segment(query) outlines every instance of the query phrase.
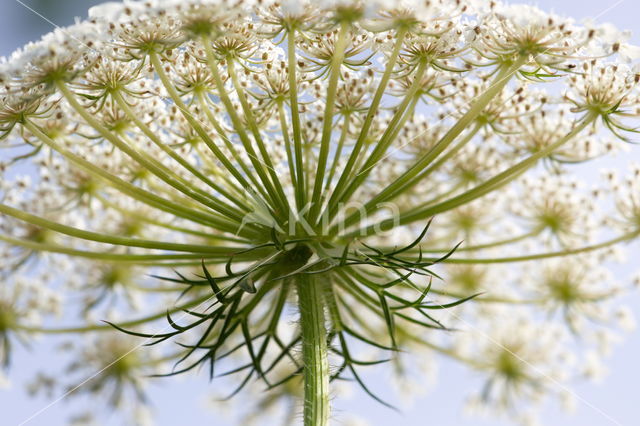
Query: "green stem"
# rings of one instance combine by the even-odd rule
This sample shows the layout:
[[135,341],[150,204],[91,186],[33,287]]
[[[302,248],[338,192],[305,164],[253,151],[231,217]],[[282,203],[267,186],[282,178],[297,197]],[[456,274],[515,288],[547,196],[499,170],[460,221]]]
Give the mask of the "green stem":
[[[102,137],[154,175],[167,184],[186,196],[213,210],[222,213],[225,217],[234,218],[238,223],[242,222],[243,215],[239,212],[222,206],[219,201],[211,197],[205,192],[196,189],[192,183],[185,180],[158,161],[146,153],[138,150],[134,148],[104,126],[87,110],[80,103],[72,91],[62,82],[58,82],[56,86],[73,110],[79,114],[87,124],[94,128]],[[234,232],[237,228],[237,225],[233,225],[231,229],[226,229],[230,232]]]
[[295,171],[294,156],[292,149],[291,139],[290,138],[289,133],[283,101],[277,101],[280,124],[282,133],[282,135],[284,140],[291,181],[294,188],[297,188],[297,179]]
[[[134,185],[129,182],[109,173],[103,169],[63,147],[57,143],[43,132],[33,123],[29,121],[25,121],[24,126],[41,141],[55,151],[62,155],[71,162],[91,175],[103,179],[116,189],[132,198],[155,208],[192,221],[207,226],[224,231],[226,227],[219,227],[220,219],[202,211],[192,209],[187,207],[183,204],[177,203],[159,196]],[[244,229],[239,234],[244,236]]]
[[283,212],[287,209],[276,192],[275,188],[264,167],[270,168],[270,173],[275,173],[272,167],[268,164],[263,163],[254,149],[251,141],[244,127],[246,127],[238,115],[228,94],[223,80],[218,67],[218,63],[208,38],[204,37],[202,41],[205,51],[207,59],[207,63],[214,79],[220,100],[224,106],[234,129],[240,140],[248,156],[274,207],[279,207]]
[[[261,188],[261,185],[250,169],[245,163],[235,148],[233,143],[229,138],[223,127],[218,121],[214,115],[211,108],[208,104],[208,94],[201,92],[196,95],[200,106],[209,120],[209,121],[231,154],[232,157],[244,172],[249,179],[253,182],[256,188]],[[200,155],[203,159],[206,157]]]
[[[101,331],[113,331],[114,329],[110,324],[95,324],[86,326],[53,328],[43,328],[32,326],[22,325],[18,325],[17,329],[27,332],[50,334],[65,334]],[[211,294],[194,300],[185,304],[148,316],[126,322],[118,323],[119,327],[128,328],[165,318],[167,314],[172,314],[196,307],[212,298]]]
[[328,194],[341,156],[345,143],[347,139],[349,130],[351,113],[347,112],[344,116],[343,126],[341,134],[334,156],[330,169],[329,174],[326,180],[325,188],[324,193]]
[[[414,178],[438,157],[484,110],[487,105],[499,94],[508,83],[512,77],[529,58],[526,56],[522,56],[512,64],[503,68],[498,74],[488,89],[473,102],[469,109],[449,130],[439,141],[399,178],[386,188],[373,200],[369,204],[374,205],[382,199],[387,199],[390,193],[397,193],[396,189],[401,186],[408,187],[415,185],[419,181]],[[407,185],[410,181],[412,185]]]
[[117,236],[90,231],[85,230],[74,227],[61,224],[11,207],[0,203],[0,213],[8,215],[30,224],[70,236],[75,238],[108,244],[132,247],[137,247],[158,250],[174,251],[196,253],[216,254],[228,255],[239,248],[227,247],[212,247],[207,245],[203,245],[176,243]]
[[634,231],[630,233],[625,234],[613,239],[596,244],[573,249],[529,255],[495,258],[477,258],[473,259],[459,258],[450,258],[442,261],[446,263],[459,264],[481,264],[504,263],[530,261],[558,257],[562,257],[599,250],[610,247],[623,242],[627,242],[639,236],[640,231]]
[[349,157],[339,180],[329,202],[329,208],[340,201],[340,197],[345,185],[350,181],[351,172],[356,168],[360,152],[364,145],[381,101],[390,79],[405,38],[407,30],[403,28],[398,31],[393,51],[387,60],[387,63],[374,97],[368,109],[366,117],[359,135],[354,147]]
[[420,214],[427,212],[428,217],[441,211],[446,211],[472,201],[497,189],[512,181],[535,165],[537,161],[549,155],[558,148],[574,138],[578,135],[596,119],[596,115],[590,114],[583,118],[582,120],[571,132],[548,147],[532,155],[506,170],[491,178],[474,188],[458,196],[439,204],[415,213]]
[[252,111],[252,107],[249,103],[242,87],[239,81],[235,67],[234,58],[227,58],[227,71],[230,77],[237,96],[241,104],[245,117],[245,121],[248,125],[253,135],[264,163],[271,178],[275,189],[279,197],[283,207],[289,210],[288,201],[279,178],[275,170],[273,162],[262,137],[255,117]]
[[151,218],[149,213],[142,210],[133,210],[125,208],[109,200],[100,194],[95,194],[94,196],[105,208],[114,210],[125,217],[131,219],[150,225],[201,237],[206,239],[209,241],[228,241],[236,243],[247,243],[249,240],[239,237],[233,237],[217,234],[211,231],[207,232],[170,224]]
[[[535,165],[537,161],[549,155],[554,151],[578,135],[587,127],[594,122],[597,117],[595,114],[589,113],[581,119],[571,132],[554,143],[530,156],[473,188],[459,195],[435,205],[423,208],[413,209],[399,216],[400,225],[405,225],[420,220],[432,217],[436,214],[451,210],[481,197],[500,188],[513,181]],[[363,237],[371,234],[372,230],[387,229],[389,225],[396,226],[397,217],[392,220],[384,220],[376,224],[360,229],[348,234],[348,236],[357,235]],[[370,212],[365,205],[365,212]]]
[[[220,162],[238,182],[242,187],[252,187],[240,172],[214,142],[210,136],[208,131],[204,128],[182,100],[178,92],[172,83],[163,66],[160,57],[155,53],[150,53],[149,59],[160,80],[177,108],[180,110],[183,116],[189,123],[211,151]],[[259,186],[254,188],[264,194],[263,189]]]
[[[513,244],[538,235],[542,232],[536,228],[535,230],[517,236],[476,245],[462,246],[456,250],[456,253],[467,251],[476,251],[506,245]],[[434,248],[421,248],[422,253],[447,253],[452,249],[452,245],[448,247]],[[418,254],[419,250],[411,250],[406,253],[409,254]],[[388,249],[393,249],[390,246]]]
[[329,367],[327,355],[327,337],[326,333],[323,292],[321,282],[316,281],[313,276],[301,274],[298,279],[297,285],[298,301],[301,318],[302,340],[302,350],[304,369],[304,426],[324,426],[328,425],[329,409]]
[[[439,158],[435,161],[414,180],[422,182],[435,171],[448,162],[452,158],[469,142],[470,142],[483,126],[481,123],[476,123],[476,125],[455,145],[444,155]],[[400,187],[397,191],[385,199],[380,201],[386,201],[387,199],[395,197],[395,195],[405,192],[405,187]],[[410,187],[413,184],[409,183]]]
[[224,258],[228,259],[231,253],[224,256],[207,253],[184,253],[162,254],[134,254],[124,253],[98,252],[80,249],[76,249],[51,243],[41,243],[15,238],[0,234],[0,241],[16,246],[22,247],[39,252],[47,252],[63,254],[70,256],[88,258],[108,262],[133,262],[167,260],[201,259]]
[[291,29],[288,34],[288,38],[287,42],[288,46],[289,86],[289,94],[293,136],[295,153],[295,167],[297,179],[297,186],[295,187],[296,203],[299,210],[303,209],[306,201],[306,187],[304,169],[304,156],[302,148],[302,136],[297,87],[298,83],[296,66],[297,66],[295,46],[295,29]]
[[333,126],[334,110],[338,82],[341,72],[341,68],[344,58],[345,50],[347,43],[347,33],[349,26],[345,21],[341,26],[340,30],[333,54],[331,65],[330,75],[325,103],[325,107],[323,119],[323,126],[317,167],[312,196],[312,204],[309,214],[310,219],[309,223],[313,223],[321,207],[321,201],[322,190],[328,159]]
[[403,329],[401,338],[411,341],[415,343],[426,347],[439,353],[462,363],[478,369],[482,369],[483,365],[476,360],[470,358],[466,358],[459,354],[453,349],[448,348],[434,344],[421,336],[416,336],[412,333],[406,332],[405,333]]
[[[418,67],[414,76],[414,80],[405,97],[394,113],[392,118],[380,139],[375,145],[372,151],[368,156],[357,174],[355,174],[339,197],[335,202],[346,202],[366,180],[372,170],[380,161],[384,159],[385,154],[408,119],[412,116],[421,94],[421,81],[427,69],[427,62],[422,62]],[[329,218],[333,218],[339,208],[338,204],[331,204],[331,199],[327,207]]]
[[[515,299],[506,297],[494,296],[486,296],[480,295],[472,300],[477,303],[493,303],[500,304],[523,305],[533,305],[542,303],[546,300],[541,298],[537,299]],[[468,292],[455,292],[439,290],[431,288],[429,293],[449,297],[455,299],[462,299],[469,296]]]
[[[132,109],[119,91],[112,91],[112,97],[124,112],[149,139],[159,148],[185,169],[195,176],[210,187],[224,196],[245,211],[249,211],[250,209],[225,189],[210,179],[194,166],[168,146],[150,129],[148,125],[141,120]],[[230,210],[234,214],[238,214],[232,208],[224,203],[220,202],[219,205],[228,214]]]
[[[526,57],[521,57],[512,65],[502,69],[487,90],[477,98],[470,108],[428,152],[421,156],[416,163],[373,198],[364,205],[364,212],[369,213],[375,211],[383,201],[389,200],[416,184],[419,180],[419,174],[439,156],[483,111],[486,106],[498,95],[507,84],[511,78],[526,61]],[[343,222],[345,227],[355,223],[357,216],[353,215]],[[375,158],[373,165],[380,160]],[[472,129],[471,135],[475,134]]]

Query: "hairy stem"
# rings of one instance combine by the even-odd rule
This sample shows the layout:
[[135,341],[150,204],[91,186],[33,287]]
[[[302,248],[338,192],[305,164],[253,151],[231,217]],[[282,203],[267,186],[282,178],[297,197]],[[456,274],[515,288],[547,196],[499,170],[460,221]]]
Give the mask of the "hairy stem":
[[329,408],[329,379],[330,375],[327,354],[327,340],[325,324],[324,305],[322,286],[312,276],[301,274],[297,283],[298,301],[301,318],[302,338],[302,351],[304,367],[304,426],[324,426],[328,424]]

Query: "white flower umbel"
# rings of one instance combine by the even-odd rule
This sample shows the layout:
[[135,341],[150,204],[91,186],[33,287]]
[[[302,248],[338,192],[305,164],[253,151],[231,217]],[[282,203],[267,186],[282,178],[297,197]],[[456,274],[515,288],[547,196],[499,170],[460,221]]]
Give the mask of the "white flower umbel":
[[[625,43],[629,35],[593,25],[584,27],[529,6],[457,0],[382,2],[336,1],[148,0],[105,4],[92,9],[88,21],[57,30],[0,61],[0,276],[0,361],[7,362],[12,344],[43,334],[92,333],[84,353],[71,353],[75,373],[106,366],[110,357],[119,359],[87,389],[118,406],[123,394],[134,407],[142,396],[142,374],[174,361],[164,372],[173,376],[203,367],[211,378],[228,375],[230,395],[245,387],[251,394],[266,385],[272,392],[252,399],[260,416],[272,407],[303,407],[305,425],[326,425],[330,415],[331,381],[352,378],[370,395],[386,405],[364,381],[364,367],[392,358],[397,381],[410,392],[432,374],[437,352],[490,375],[481,403],[505,411],[542,396],[590,367],[568,368],[569,351],[552,345],[568,331],[585,337],[577,347],[607,346],[613,336],[590,324],[599,320],[629,330],[634,319],[618,300],[627,293],[604,268],[624,252],[620,246],[640,235],[637,167],[626,180],[608,178],[613,190],[588,191],[578,177],[579,165],[610,154],[634,139],[640,107],[637,68],[630,61],[638,49]],[[141,347],[129,355],[113,327],[146,343],[177,342],[152,353]],[[396,353],[404,349],[430,365],[414,368]],[[52,314],[85,320],[72,327],[55,326]],[[451,326],[467,331],[443,334]],[[551,311],[550,324],[539,321]]]

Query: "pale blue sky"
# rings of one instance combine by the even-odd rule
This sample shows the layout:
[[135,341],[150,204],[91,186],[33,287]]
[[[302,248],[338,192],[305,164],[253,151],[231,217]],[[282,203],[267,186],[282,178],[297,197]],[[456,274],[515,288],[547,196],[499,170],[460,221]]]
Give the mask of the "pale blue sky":
[[[637,388],[640,381],[640,331],[629,335],[624,344],[618,346],[608,362],[611,373],[601,384],[577,383],[574,388],[578,396],[587,403],[577,401],[576,413],[572,416],[565,415],[552,404],[542,411],[542,424],[550,426],[599,426],[614,424],[595,410],[593,406],[617,420],[621,425],[640,425],[640,393]],[[501,425],[500,421],[492,420],[484,422],[464,417],[461,412],[463,398],[471,386],[480,386],[476,375],[463,367],[444,361],[440,365],[439,384],[436,391],[421,399],[414,407],[399,415],[377,404],[354,388],[355,397],[347,401],[336,400],[337,419],[344,413],[352,412],[360,413],[375,425],[401,424],[408,426],[419,425],[442,426],[478,426]],[[211,385],[204,376],[187,380],[162,380],[152,387],[151,394],[159,425],[165,426],[199,422],[210,425],[227,425],[215,412],[202,410],[201,397],[219,385],[214,381]],[[0,390],[0,424],[9,425],[18,424],[49,404],[50,400],[45,398],[29,399],[20,385],[33,376],[33,371],[39,367],[54,366],[53,346],[44,341],[42,346],[36,342],[32,351],[18,350],[11,373],[15,386],[9,391]],[[618,27],[635,31],[634,40],[640,44],[640,2],[633,0],[541,0],[533,2],[520,1],[578,19],[595,18],[600,22],[611,22]],[[14,0],[0,0],[0,55],[6,55],[21,45],[52,29],[52,25]],[[86,8],[100,1],[62,0],[21,0],[57,25],[72,24],[74,15],[84,16]],[[68,415],[78,400],[74,399],[73,403],[59,402],[31,421],[27,425],[59,426],[67,424]],[[616,271],[621,278],[627,278],[634,269],[640,269],[640,263],[631,252],[628,266]],[[385,389],[384,377],[377,377],[373,371],[368,375],[373,388]],[[105,424],[114,425],[122,424],[118,417],[105,418]],[[635,147],[630,154],[640,159],[640,148]],[[633,306],[637,313],[640,301],[636,295]],[[95,402],[83,401],[90,406]],[[49,2],[55,7],[45,7]]]

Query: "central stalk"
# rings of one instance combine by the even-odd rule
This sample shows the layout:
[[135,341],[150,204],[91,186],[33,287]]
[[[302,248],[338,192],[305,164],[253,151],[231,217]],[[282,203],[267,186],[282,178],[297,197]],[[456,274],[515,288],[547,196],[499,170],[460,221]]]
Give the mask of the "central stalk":
[[297,281],[298,304],[301,317],[302,341],[302,350],[304,370],[304,426],[324,426],[328,424],[329,410],[329,366],[327,356],[327,335],[325,322],[323,292],[322,287],[323,283],[315,279],[315,275],[301,274],[296,277]]

